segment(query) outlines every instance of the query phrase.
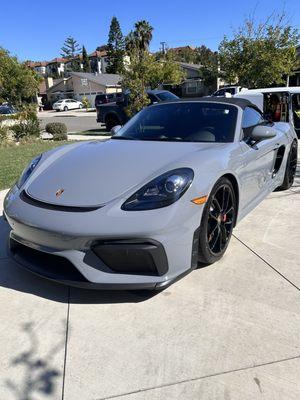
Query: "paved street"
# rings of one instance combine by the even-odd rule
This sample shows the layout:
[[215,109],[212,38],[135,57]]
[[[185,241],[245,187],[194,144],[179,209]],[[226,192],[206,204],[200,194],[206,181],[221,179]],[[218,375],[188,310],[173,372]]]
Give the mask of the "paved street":
[[[298,168],[296,182],[289,191],[273,193],[236,228],[231,244],[224,258],[215,265],[197,270],[163,292],[152,296],[131,292],[95,292],[64,287],[36,277],[19,268],[7,258],[5,247],[8,231],[7,224],[0,218],[0,309],[1,317],[0,340],[0,399],[11,400],[32,399],[98,400],[107,399],[130,400],[252,400],[256,399],[279,400],[300,400],[300,251],[300,172]],[[0,201],[1,205],[4,195],[2,191]]]
[[88,112],[88,113],[84,110],[75,110],[66,112],[47,111],[39,113],[38,117],[40,120],[42,129],[44,129],[46,124],[50,122],[61,122],[66,124],[69,133],[74,132],[78,132],[92,130],[99,130],[99,132],[105,132],[104,128],[98,123],[96,121],[96,112]]

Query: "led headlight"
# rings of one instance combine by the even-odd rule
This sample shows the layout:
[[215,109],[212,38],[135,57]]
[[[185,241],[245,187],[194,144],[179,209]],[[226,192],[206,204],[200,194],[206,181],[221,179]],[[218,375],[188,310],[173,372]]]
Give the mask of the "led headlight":
[[29,177],[33,171],[36,167],[40,160],[42,156],[43,155],[39,155],[31,161],[27,167],[25,168],[20,177],[17,183],[18,188],[21,188]]
[[124,203],[121,208],[126,211],[138,211],[155,209],[168,206],[175,202],[184,194],[191,184],[194,176],[193,170],[189,168],[180,168],[168,172],[156,178],[141,188]]

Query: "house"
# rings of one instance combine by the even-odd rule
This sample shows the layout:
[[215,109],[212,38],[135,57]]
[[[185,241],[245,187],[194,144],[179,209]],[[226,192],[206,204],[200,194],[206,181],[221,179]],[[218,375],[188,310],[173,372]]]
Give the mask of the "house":
[[108,62],[107,61],[107,46],[102,46],[97,48],[94,52],[89,55],[90,64],[91,68],[91,71],[95,73],[105,73]]
[[171,91],[180,97],[199,97],[207,95],[212,91],[216,90],[217,86],[217,81],[215,88],[207,87],[204,85],[201,73],[201,64],[194,64],[182,62],[178,62],[185,74],[186,78],[182,84],[178,85],[174,85],[164,84],[163,88]]
[[296,48],[296,54],[298,67],[297,67],[292,75],[288,77],[288,86],[300,86],[300,46],[299,44]]
[[48,63],[46,67],[46,72],[47,76],[58,77],[63,75],[65,70],[65,64],[68,60],[64,58],[55,58],[49,62]]
[[122,90],[120,83],[121,79],[121,76],[116,74],[96,73],[74,72],[70,72],[68,77],[60,79],[55,82],[53,80],[53,85],[48,83],[47,95],[48,101],[52,104],[59,99],[66,98],[72,98],[81,101],[85,96],[93,106],[97,94],[121,92]]
[[46,67],[48,63],[47,61],[35,61],[37,62],[31,61],[27,61],[25,64],[27,67],[35,71],[38,75],[43,76],[47,75],[46,74]]

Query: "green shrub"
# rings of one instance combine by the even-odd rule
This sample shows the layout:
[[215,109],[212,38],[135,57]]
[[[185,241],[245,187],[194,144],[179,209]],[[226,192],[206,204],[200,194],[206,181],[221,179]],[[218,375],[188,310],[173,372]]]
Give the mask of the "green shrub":
[[90,101],[88,100],[86,96],[85,95],[82,99],[82,101],[83,105],[86,110],[91,107]]
[[68,140],[68,138],[67,133],[64,133],[60,132],[62,133],[57,133],[53,134],[53,140],[56,141],[64,141]]
[[53,135],[63,135],[67,136],[67,128],[65,124],[64,123],[56,122],[52,122],[54,123],[50,123],[46,124],[45,131]]
[[38,137],[40,134],[40,129],[39,122],[37,118],[32,118],[34,119],[29,119],[25,120],[23,119],[19,120],[16,124],[11,127],[12,132],[13,131],[15,139],[18,141],[23,138],[26,137],[33,136]]
[[1,114],[0,117],[0,123],[1,121],[10,120],[14,120],[19,119],[20,115],[18,114]]

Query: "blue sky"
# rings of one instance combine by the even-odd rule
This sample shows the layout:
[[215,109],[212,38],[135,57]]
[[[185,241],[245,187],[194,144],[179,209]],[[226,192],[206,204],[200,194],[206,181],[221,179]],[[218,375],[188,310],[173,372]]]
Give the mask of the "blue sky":
[[263,19],[274,10],[280,11],[284,8],[289,16],[291,24],[300,28],[300,0],[245,0],[190,0],[186,1],[180,0],[97,0],[48,1],[26,0],[2,0],[0,8],[0,45],[21,59],[48,60],[60,55],[60,49],[66,37],[71,34],[80,44],[84,44],[90,53],[99,45],[106,43],[110,21],[114,14],[119,19],[123,33],[127,34],[132,28],[135,21],[142,19],[148,20],[154,28],[154,32],[151,50],[158,50],[161,41],[165,41],[171,47],[186,45],[204,45],[216,50],[224,34],[230,35],[233,28],[238,26],[244,19],[255,10],[257,20]]

